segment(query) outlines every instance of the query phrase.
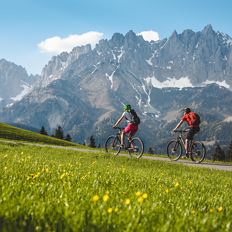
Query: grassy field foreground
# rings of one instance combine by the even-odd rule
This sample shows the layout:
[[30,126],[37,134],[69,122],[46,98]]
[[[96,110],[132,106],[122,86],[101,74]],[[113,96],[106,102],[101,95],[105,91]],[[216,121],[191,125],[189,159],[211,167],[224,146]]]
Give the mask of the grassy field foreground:
[[83,153],[79,152],[19,145],[8,145],[0,144],[0,167],[1,171],[0,182],[0,231],[218,231],[232,231],[232,206],[231,202],[232,196],[232,176],[230,172],[216,171],[198,168],[194,168],[163,162],[132,159],[121,157],[112,158],[103,153]]

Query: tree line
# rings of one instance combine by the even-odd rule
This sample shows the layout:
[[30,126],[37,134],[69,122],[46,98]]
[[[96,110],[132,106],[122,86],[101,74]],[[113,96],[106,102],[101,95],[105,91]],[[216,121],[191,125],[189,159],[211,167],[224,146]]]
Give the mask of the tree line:
[[216,144],[214,151],[212,155],[212,158],[215,162],[216,160],[223,161],[232,161],[232,142],[231,140],[230,144],[229,144],[227,149],[223,149],[219,144]]
[[[70,135],[70,134],[65,135],[62,127],[61,126],[57,126],[57,127],[54,132],[54,134],[51,134],[51,137],[54,137],[59,139],[63,139],[68,141],[72,141],[72,139]],[[41,134],[49,136],[48,132],[47,131],[44,126],[42,126],[39,132]]]
[[[72,139],[70,135],[70,134],[65,135],[64,132],[63,128],[61,126],[57,126],[56,130],[55,128],[54,134],[51,135],[51,137],[54,137],[59,139],[63,139],[68,141],[72,141]],[[88,137],[83,144],[84,145],[94,148],[98,147],[96,146],[96,142],[94,137],[93,135],[89,137]],[[44,126],[42,126],[39,132],[41,134],[49,136],[48,132],[47,131]],[[100,143],[98,146],[99,149],[100,145]]]

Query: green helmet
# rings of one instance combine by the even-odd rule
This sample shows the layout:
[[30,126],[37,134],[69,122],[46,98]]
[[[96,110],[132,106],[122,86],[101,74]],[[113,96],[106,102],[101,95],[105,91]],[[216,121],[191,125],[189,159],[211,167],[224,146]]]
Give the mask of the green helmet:
[[123,107],[124,111],[130,111],[131,109],[131,105],[129,104],[124,104]]

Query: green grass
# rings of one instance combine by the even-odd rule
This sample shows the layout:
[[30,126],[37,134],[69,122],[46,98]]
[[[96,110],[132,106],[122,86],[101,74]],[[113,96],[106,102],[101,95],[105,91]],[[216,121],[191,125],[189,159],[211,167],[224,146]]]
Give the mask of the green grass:
[[232,179],[231,172],[227,172],[198,168],[158,161],[141,160],[122,157],[112,158],[103,153],[88,153],[20,145],[12,145],[0,144],[0,167],[1,171],[0,182],[0,231],[216,231],[232,231],[232,206],[231,202],[232,196]]
[[38,133],[22,129],[13,126],[7,125],[9,124],[0,123],[0,139],[17,140],[30,142],[34,142],[41,143],[58,145],[67,146],[77,146],[77,144],[64,140],[58,139],[48,136],[42,135]]

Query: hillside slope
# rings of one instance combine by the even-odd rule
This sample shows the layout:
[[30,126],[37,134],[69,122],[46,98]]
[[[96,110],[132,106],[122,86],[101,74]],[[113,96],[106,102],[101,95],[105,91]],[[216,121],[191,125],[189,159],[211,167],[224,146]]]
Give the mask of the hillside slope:
[[0,139],[6,139],[17,140],[33,142],[37,142],[42,143],[59,145],[68,146],[74,146],[79,145],[65,140],[62,140],[51,137],[34,132],[18,128],[4,123],[0,123]]

